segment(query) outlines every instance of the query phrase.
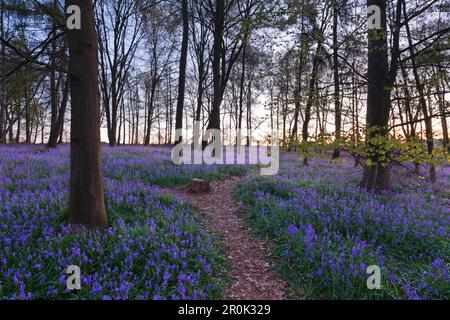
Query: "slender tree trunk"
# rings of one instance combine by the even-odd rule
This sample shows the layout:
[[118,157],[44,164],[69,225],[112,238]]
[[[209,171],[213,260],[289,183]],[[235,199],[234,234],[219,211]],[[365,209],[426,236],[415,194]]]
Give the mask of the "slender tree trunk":
[[[69,78],[67,76],[63,86],[63,94],[61,103],[60,108],[56,107],[56,115],[57,113],[56,119],[52,119],[50,134],[49,139],[47,145],[48,148],[56,148],[59,138],[61,141],[61,137],[63,129],[65,114],[67,106],[69,93],[70,89]],[[53,103],[57,104],[57,100],[52,102],[52,118],[53,116]],[[52,99],[53,100],[53,96]]]
[[69,223],[73,225],[82,225],[89,228],[107,228],[108,224],[105,206],[103,180],[101,167],[100,144],[100,113],[98,73],[97,39],[94,25],[93,8],[92,0],[66,0],[65,5],[66,10],[70,5],[77,5],[81,10],[81,30],[68,30],[69,66],[71,101],[71,172],[70,195]]
[[295,107],[294,115],[293,120],[293,127],[291,135],[291,142],[293,143],[297,143],[298,141],[298,125],[301,106],[302,79],[303,65],[303,48],[300,48],[301,51],[298,65],[298,69],[296,75],[296,87],[294,91]]
[[[41,127],[41,133],[40,131],[41,137],[41,144],[44,144],[44,131],[45,127],[43,124]],[[45,120],[42,122],[45,123]]]
[[112,88],[111,93],[111,122],[108,131],[108,135],[109,145],[112,147],[116,146],[118,142],[117,137],[118,114],[119,108],[117,100],[117,94],[115,88],[116,86],[115,81],[112,81],[111,88]]
[[210,115],[208,129],[216,129],[220,130],[220,108],[223,94],[222,89],[222,76],[221,71],[223,48],[223,38],[224,22],[225,6],[224,1],[215,1],[214,26],[214,32],[213,55],[213,63],[212,67],[213,71],[213,85],[214,89],[212,109]]
[[[6,104],[5,99],[4,84],[0,82],[0,144],[6,143],[6,136],[7,132],[6,127]],[[4,39],[4,19],[5,5],[4,0],[1,0],[0,5],[0,36]],[[0,52],[2,58],[0,64],[0,72],[3,73],[4,65],[3,61],[4,61],[5,52],[6,48],[5,44],[2,42]]]
[[127,120],[125,107],[125,103],[122,99],[121,105],[122,111],[122,118],[123,124],[122,122],[123,132],[123,136],[122,145],[125,145],[126,143],[126,120]]
[[404,83],[403,88],[405,99],[405,108],[407,120],[410,123],[406,125],[407,127],[406,131],[408,132],[407,138],[410,138],[415,139],[416,137],[416,125],[414,122],[418,116],[418,112],[414,118],[413,113],[411,107],[411,102],[412,100],[410,92],[408,86],[408,79],[406,71],[404,66],[402,65],[400,68],[403,80]]
[[[309,90],[308,97],[305,109],[304,117],[304,121],[302,131],[302,139],[305,144],[308,140],[309,136],[309,125],[311,118],[311,111],[317,92],[317,86],[318,72],[320,60],[320,53],[322,50],[323,43],[319,40],[315,54],[314,54],[312,71],[311,76],[309,83]],[[304,155],[303,162],[304,165],[308,165],[308,157]]]
[[62,138],[64,125],[65,116],[69,97],[70,89],[70,82],[69,77],[66,77],[63,90],[63,95],[57,121],[57,131],[59,138],[58,144],[62,142]]
[[5,110],[6,116],[6,120],[7,118],[8,124],[7,129],[9,142],[12,143],[14,139],[13,136],[13,125],[12,121],[10,117],[10,114],[7,107]]
[[[295,108],[293,120],[293,126],[291,136],[291,143],[298,144],[298,125],[301,106],[302,83],[302,79],[304,64],[304,48],[309,46],[303,42],[306,41],[303,36],[304,36],[304,19],[302,16],[301,21],[301,33],[302,39],[301,39],[299,51],[300,51],[299,56],[296,74],[296,84],[294,92]],[[301,9],[303,14],[303,4]]]
[[123,120],[123,110],[122,106],[120,106],[118,112],[119,110],[118,123],[118,136],[114,139],[116,139],[114,145],[111,145],[111,140],[110,142],[110,146],[113,146],[120,145],[121,139],[122,128]]
[[[333,0],[333,60],[334,82],[334,94],[335,116],[335,140],[339,143],[341,136],[341,129],[342,117],[341,113],[340,90],[339,68],[338,45],[338,24],[339,10],[337,0]],[[339,147],[336,147],[331,158],[335,159],[339,158],[340,154]]]
[[[352,95],[351,93],[352,99],[352,118],[353,140],[353,144],[356,145],[360,143],[359,120],[359,113],[358,94],[356,86],[356,81],[355,72],[352,72]],[[361,154],[357,154],[355,158],[354,167],[356,168],[359,166],[361,158]],[[352,67],[354,71],[355,66],[355,62],[353,62]]]
[[137,107],[136,114],[136,123],[135,140],[135,144],[139,144],[139,126],[140,108],[140,101],[139,94],[139,90],[136,86],[136,109]]
[[204,54],[203,49],[202,49],[199,54],[198,63],[199,61],[198,68],[198,72],[199,80],[198,78],[197,97],[197,104],[195,120],[200,122],[201,118],[201,115],[203,103],[204,87],[205,72],[204,67],[205,69],[204,62]]
[[[408,40],[409,50],[411,57],[412,70],[415,82],[419,95],[419,104],[425,120],[426,141],[427,145],[427,150],[430,155],[434,154],[433,153],[434,147],[433,134],[432,123],[432,119],[429,115],[429,113],[424,90],[424,85],[421,81],[418,70],[415,58],[415,52],[408,21],[405,24],[407,35]],[[434,165],[429,165],[429,177],[432,182],[436,182],[436,174]],[[406,5],[404,0],[403,0],[403,12],[405,17],[407,17],[406,10]]]
[[149,100],[149,92],[148,94],[149,89],[147,85],[145,88],[144,99],[144,127],[143,144],[145,145],[147,137],[147,132],[148,114],[149,106],[148,108]]
[[17,129],[16,134],[15,143],[19,144],[20,143],[21,127],[21,118],[19,115],[17,123]]
[[[58,88],[56,78],[56,68],[57,60],[56,56],[57,50],[57,45],[56,40],[53,40],[51,47],[51,65],[52,69],[50,72],[50,85],[51,107],[51,115],[50,132],[49,139],[47,145],[48,148],[56,148],[59,132],[57,127],[58,125]],[[55,0],[53,2],[53,6],[56,11],[57,8],[57,1]],[[56,36],[56,24],[53,25],[54,30],[53,32],[53,36]]]
[[[188,54],[189,32],[189,19],[188,4],[188,0],[182,0],[182,9],[183,31],[182,42],[180,59],[179,76],[178,93],[178,97],[176,113],[176,122],[175,126],[176,130],[181,130],[183,127],[183,114],[185,94],[186,76],[187,58]],[[183,140],[182,135],[176,143],[179,143]]]
[[[443,79],[442,82],[442,93],[441,90],[441,85],[439,80],[436,86],[437,86],[437,91],[439,103],[439,111],[441,114],[441,124],[443,136],[443,147],[448,150],[449,154],[450,152],[450,146],[449,131],[447,121],[446,110],[447,112],[445,93],[445,85]],[[438,71],[441,71],[441,67],[439,67]]]
[[13,143],[14,138],[13,137],[13,126],[14,124],[11,119],[11,115],[7,107],[5,110],[7,122],[8,122],[7,130],[8,134],[8,138],[10,143]]
[[0,144],[2,144],[6,142],[5,140],[6,135],[5,124],[5,107],[3,90],[0,88],[0,131]]
[[154,101],[157,83],[155,77],[152,81],[151,88],[150,96],[148,106],[148,114],[146,130],[147,130],[146,135],[145,142],[145,146],[146,146],[150,145],[151,139],[151,127],[153,120],[153,115]]
[[274,89],[272,83],[269,84],[270,100],[270,132],[273,133],[274,131],[275,122],[274,119]]
[[247,112],[247,146],[250,147],[252,142],[252,132],[253,128],[252,121],[252,80],[248,81],[247,94],[247,106],[246,104]]
[[[243,47],[242,56],[242,62],[241,60],[242,67],[240,79],[239,98],[239,108],[237,116],[238,118],[237,124],[237,128],[241,133],[242,127],[243,114],[244,106],[244,100],[245,86],[246,64],[246,59],[247,43],[244,43]],[[237,140],[241,138],[237,134],[236,139],[236,145],[240,144],[242,142]]]
[[30,94],[28,90],[27,82],[25,82],[25,88],[24,92],[25,96],[25,143],[30,145],[31,141],[31,136],[30,138],[31,132],[31,109],[30,111],[31,105],[31,101],[32,99]]
[[169,86],[169,145],[172,144],[173,118],[174,112],[172,94],[172,88],[173,87]]

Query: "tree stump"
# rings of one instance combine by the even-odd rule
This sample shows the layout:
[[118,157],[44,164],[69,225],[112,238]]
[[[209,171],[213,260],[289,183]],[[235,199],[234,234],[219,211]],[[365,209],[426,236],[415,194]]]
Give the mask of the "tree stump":
[[211,189],[210,182],[205,180],[199,179],[193,179],[189,185],[187,187],[187,192],[190,193],[196,194],[203,193],[207,193],[211,191]]

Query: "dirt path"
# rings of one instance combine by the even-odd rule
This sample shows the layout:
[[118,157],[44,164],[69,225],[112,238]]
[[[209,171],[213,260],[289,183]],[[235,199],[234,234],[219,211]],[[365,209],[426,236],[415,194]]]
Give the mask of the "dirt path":
[[287,283],[274,272],[270,263],[271,253],[268,244],[251,236],[252,230],[246,226],[244,219],[239,211],[240,207],[234,200],[232,196],[233,188],[241,180],[237,179],[211,182],[212,192],[205,194],[189,194],[179,189],[169,191],[170,193],[191,201],[196,206],[208,217],[208,226],[223,236],[223,244],[226,250],[227,257],[231,266],[230,275],[234,280],[225,292],[227,299],[246,300],[277,300],[284,299],[284,293]]

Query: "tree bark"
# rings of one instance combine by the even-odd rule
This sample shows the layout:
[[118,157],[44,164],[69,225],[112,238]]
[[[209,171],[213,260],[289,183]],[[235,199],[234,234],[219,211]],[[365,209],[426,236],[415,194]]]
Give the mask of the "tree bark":
[[[180,60],[179,73],[178,96],[176,112],[176,120],[175,129],[180,131],[183,127],[183,114],[185,94],[186,78],[186,72],[188,51],[189,35],[189,23],[188,0],[182,0],[182,9],[183,31],[182,42]],[[180,143],[183,139],[180,135],[179,140],[174,143]]]
[[[445,85],[443,79],[442,81],[442,93],[440,87],[441,85],[439,80],[437,84],[436,83],[439,103],[439,111],[441,114],[441,123],[443,138],[443,147],[448,150],[449,154],[450,152],[450,146],[449,131],[447,121],[446,110],[447,110],[445,94]],[[442,67],[440,65],[437,71],[441,72],[442,71]]]
[[151,83],[150,93],[150,97],[148,99],[148,115],[146,127],[145,143],[144,144],[145,146],[149,146],[151,142],[151,132],[152,128],[151,127],[153,123],[154,119],[153,118],[154,106],[154,102],[156,90],[157,82],[156,76],[154,73]]
[[[342,119],[341,113],[340,90],[339,68],[338,45],[338,26],[339,10],[337,0],[333,0],[333,62],[334,84],[334,94],[335,116],[335,136],[336,142],[340,143],[339,142],[341,138],[341,125]],[[339,147],[336,147],[331,158],[336,159],[340,157],[340,152]]]
[[68,30],[69,58],[69,68],[71,95],[71,171],[70,196],[69,223],[73,225],[82,225],[88,228],[107,228],[108,224],[105,206],[103,180],[101,167],[100,144],[100,110],[98,80],[98,51],[96,34],[94,24],[92,0],[66,0],[65,8],[71,5],[77,5],[81,10],[81,30]]
[[[242,59],[241,61],[242,67],[240,78],[239,99],[239,108],[237,116],[237,128],[241,133],[242,127],[243,114],[244,106],[244,99],[245,87],[246,67],[247,42],[243,44]],[[241,143],[242,142],[237,140],[240,139],[240,136],[236,135],[236,145],[241,144]]]
[[[6,136],[7,132],[6,127],[6,107],[4,87],[3,83],[0,83],[0,144],[6,143]],[[4,19],[5,5],[4,0],[1,0],[0,5],[0,36],[4,39]],[[4,65],[4,61],[6,46],[2,41],[1,47],[1,51],[0,53],[2,57],[0,67],[0,72],[3,73]]]
[[400,51],[399,46],[401,11],[401,0],[397,0],[396,16],[394,24],[393,39],[393,46],[391,56],[391,64],[389,67],[388,56],[387,25],[386,10],[387,7],[386,0],[367,0],[367,6],[376,5],[381,9],[381,29],[371,29],[368,33],[369,44],[368,63],[368,81],[367,108],[366,125],[367,129],[366,144],[371,153],[368,159],[371,160],[371,165],[366,165],[364,171],[361,186],[371,192],[390,189],[389,165],[380,161],[380,153],[379,146],[373,144],[373,138],[380,136],[386,139],[388,138],[388,125],[391,106],[391,92],[398,72]]
[[[412,70],[415,82],[419,95],[419,104],[425,120],[426,141],[427,145],[427,150],[430,156],[433,154],[434,147],[433,134],[432,123],[432,119],[429,115],[429,113],[424,91],[424,85],[421,81],[418,70],[415,58],[415,52],[411,35],[411,33],[408,21],[406,21],[405,25],[406,29],[409,48],[409,50],[411,57]],[[430,164],[429,167],[429,177],[432,182],[436,182],[436,173],[434,165]],[[403,1],[403,12],[406,20],[407,19],[406,8],[405,9],[406,4],[404,0]]]
[[221,66],[223,50],[223,42],[224,20],[225,8],[224,1],[216,1],[215,5],[214,22],[214,32],[213,55],[213,62],[212,66],[213,72],[213,85],[214,89],[213,98],[213,102],[208,127],[208,129],[216,129],[220,130],[220,107],[222,100],[223,93],[222,92],[222,85]]
[[[57,60],[56,56],[57,50],[57,41],[53,39],[51,47],[51,66],[52,70],[50,72],[50,85],[51,107],[51,116],[50,131],[49,140],[47,144],[47,148],[56,148],[58,136],[59,132],[57,131],[58,109],[58,87],[56,79],[56,68]],[[56,35],[56,26],[53,22],[53,37],[57,36]],[[53,0],[53,6],[56,11],[57,9],[57,1]]]
[[[70,88],[69,77],[66,78],[63,89],[63,95],[59,111],[56,106],[56,119],[53,119],[52,121],[49,139],[47,145],[48,148],[56,148],[58,143],[58,139],[61,137],[64,123],[65,114],[67,106],[69,93]],[[53,103],[52,101],[52,119],[53,117]]]
[[[304,114],[304,119],[302,131],[302,140],[305,144],[308,140],[309,136],[309,125],[311,118],[311,111],[317,91],[317,86],[318,72],[320,60],[320,53],[322,49],[323,44],[320,39],[318,42],[316,51],[313,58],[313,63],[309,85],[309,92]],[[303,162],[304,165],[308,165],[308,157],[304,155]]]

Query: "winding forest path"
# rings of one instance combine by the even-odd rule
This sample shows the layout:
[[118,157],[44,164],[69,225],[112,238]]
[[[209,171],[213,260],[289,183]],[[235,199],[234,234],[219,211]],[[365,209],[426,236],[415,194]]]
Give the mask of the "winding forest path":
[[170,189],[171,193],[188,200],[201,210],[206,217],[208,226],[223,236],[223,246],[226,251],[226,256],[231,266],[230,275],[234,281],[226,288],[225,293],[227,299],[238,300],[280,300],[285,298],[285,291],[287,284],[273,269],[270,263],[271,254],[269,244],[252,236],[253,230],[247,226],[241,214],[241,207],[233,198],[232,194],[234,187],[242,180],[236,178],[228,180],[211,182],[212,191],[204,194],[191,194],[179,189]]

